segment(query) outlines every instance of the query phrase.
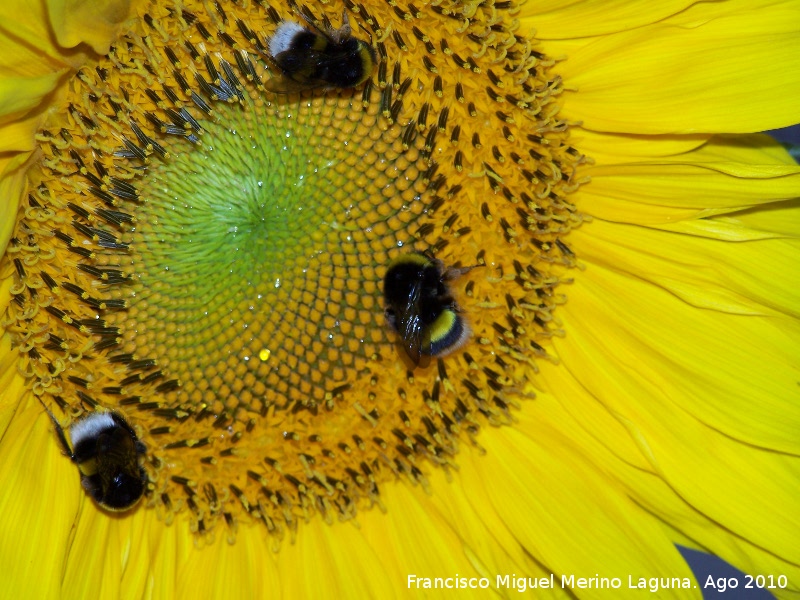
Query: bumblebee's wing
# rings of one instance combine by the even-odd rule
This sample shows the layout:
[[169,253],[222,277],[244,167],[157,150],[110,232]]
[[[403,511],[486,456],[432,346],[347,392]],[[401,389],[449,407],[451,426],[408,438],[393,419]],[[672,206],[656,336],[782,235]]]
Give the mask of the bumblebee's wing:
[[422,280],[418,280],[414,284],[405,306],[399,312],[398,316],[397,329],[404,341],[407,353],[415,365],[419,365],[423,352],[429,353],[430,347],[430,335],[423,325],[420,312],[420,301],[422,290]]
[[271,92],[278,94],[289,94],[296,93],[321,87],[327,84],[325,82],[314,80],[306,80],[291,78],[285,75],[280,74],[271,78],[264,83],[264,87]]
[[301,57],[305,66],[292,70],[291,74],[283,73],[278,65],[284,60],[286,56],[291,56],[291,50],[279,54],[271,60],[277,72],[263,84],[266,89],[277,94],[289,94],[317,88],[324,86],[326,82],[312,77],[316,64],[328,59],[317,52],[309,51]]
[[294,78],[281,74],[279,74],[264,82],[264,87],[271,92],[278,94],[287,94],[298,93],[303,91],[310,90],[324,86],[326,83],[321,81],[310,79]]
[[103,451],[98,452],[97,460],[99,465],[106,465],[106,472],[112,472],[115,470],[123,471],[133,476],[139,473],[137,440],[127,430],[116,429],[105,435]]

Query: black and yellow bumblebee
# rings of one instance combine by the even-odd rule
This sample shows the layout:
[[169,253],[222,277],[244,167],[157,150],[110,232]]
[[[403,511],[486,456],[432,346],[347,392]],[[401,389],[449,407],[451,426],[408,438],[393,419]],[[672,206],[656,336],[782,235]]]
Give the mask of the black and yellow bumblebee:
[[443,356],[462,346],[469,339],[470,331],[467,323],[460,314],[460,310],[448,287],[448,282],[464,274],[475,267],[455,268],[446,268],[442,262],[427,254],[416,252],[399,255],[389,263],[383,281],[383,291],[385,306],[385,317],[389,326],[400,335],[406,352],[415,365],[419,365],[423,358]]
[[70,445],[63,429],[54,416],[50,414],[63,449],[80,471],[82,486],[102,508],[112,511],[123,511],[133,508],[143,496],[147,485],[147,475],[139,460],[146,452],[145,446],[138,438],[132,427],[117,412],[97,412],[73,423],[69,428]]
[[292,21],[283,21],[269,40],[269,59],[277,67],[279,74],[266,82],[265,87],[274,93],[289,93],[322,87],[335,88],[349,88],[358,86],[369,78],[377,62],[376,52],[371,45],[353,36],[347,13],[343,14],[342,26],[335,30],[326,19],[320,27],[304,14],[300,13],[309,26],[304,26]]

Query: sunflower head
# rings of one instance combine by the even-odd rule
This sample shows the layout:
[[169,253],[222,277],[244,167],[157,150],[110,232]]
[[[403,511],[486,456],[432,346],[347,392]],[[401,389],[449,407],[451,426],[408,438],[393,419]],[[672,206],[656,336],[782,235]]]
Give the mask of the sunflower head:
[[[565,299],[559,288],[576,259],[563,238],[582,220],[568,196],[580,185],[575,170],[584,158],[569,144],[569,124],[558,117],[561,82],[533,41],[516,33],[516,2],[440,2],[420,7],[404,1],[369,7],[347,0],[342,5],[159,3],[146,6],[106,56],[82,68],[70,82],[65,109],[51,117],[37,136],[42,151],[4,261],[6,271],[14,270],[13,301],[5,317],[31,388],[48,410],[73,418],[110,409],[127,421],[146,447],[147,510],[190,515],[194,532],[225,528],[232,540],[238,521],[259,521],[279,538],[316,513],[328,521],[348,519],[369,506],[381,506],[380,484],[398,478],[425,486],[430,468],[455,469],[460,443],[478,444],[481,427],[511,424],[518,399],[531,396],[537,359],[547,358],[549,339],[561,332],[552,311]],[[406,358],[403,338],[385,323],[382,279],[392,261],[409,252],[424,253],[461,276],[446,282],[451,316],[473,332],[466,345],[415,368]],[[340,44],[346,26],[363,73],[343,80],[319,75],[325,52],[313,44]],[[288,28],[312,36],[307,45],[279,46]]]

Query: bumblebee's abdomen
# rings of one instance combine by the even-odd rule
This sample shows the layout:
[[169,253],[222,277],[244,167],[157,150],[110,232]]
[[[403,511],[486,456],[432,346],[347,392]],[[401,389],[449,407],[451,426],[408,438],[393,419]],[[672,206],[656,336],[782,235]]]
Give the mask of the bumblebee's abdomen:
[[430,354],[433,356],[440,356],[448,353],[456,349],[463,344],[469,334],[469,331],[464,320],[456,313],[454,309],[449,307],[441,310],[432,323],[429,328],[430,340]]
[[116,470],[107,478],[102,477],[99,473],[93,477],[95,486],[92,490],[95,499],[107,509],[114,511],[122,511],[133,507],[142,497],[145,491],[146,480],[143,472],[137,466],[137,471],[131,473],[126,470]]

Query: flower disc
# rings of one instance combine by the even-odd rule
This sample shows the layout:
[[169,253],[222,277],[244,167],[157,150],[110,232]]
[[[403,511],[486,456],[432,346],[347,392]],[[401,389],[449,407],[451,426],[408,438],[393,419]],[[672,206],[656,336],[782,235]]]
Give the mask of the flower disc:
[[[373,13],[348,0],[344,6],[355,36],[374,44],[379,61],[369,82],[355,89],[315,88],[287,94],[269,92],[264,83],[280,76],[268,55],[268,39],[283,20],[315,23],[320,29],[341,24],[342,7],[208,5],[197,2],[148,6],[106,57],[81,70],[70,86],[66,113],[53,116],[39,136],[43,152],[7,254],[17,273],[8,320],[23,356],[21,369],[46,407],[60,416],[115,409],[134,425],[147,447],[148,503],[166,516],[188,509],[195,530],[208,531],[223,517],[232,539],[237,520],[260,520],[279,537],[316,512],[328,520],[351,518],[359,509],[380,503],[380,483],[399,478],[426,485],[426,470],[456,466],[459,443],[477,443],[480,426],[511,424],[517,399],[531,396],[535,359],[547,356],[548,339],[559,331],[551,311],[565,299],[555,290],[575,258],[562,238],[582,220],[566,197],[579,186],[574,173],[582,158],[568,143],[568,124],[557,119],[560,79],[549,72],[554,64],[514,31],[514,4],[444,2],[419,9],[411,3],[392,3]],[[466,346],[415,369],[383,317],[382,278],[391,259],[411,250],[434,254],[446,267],[481,265],[451,282],[451,290],[473,334]]]

